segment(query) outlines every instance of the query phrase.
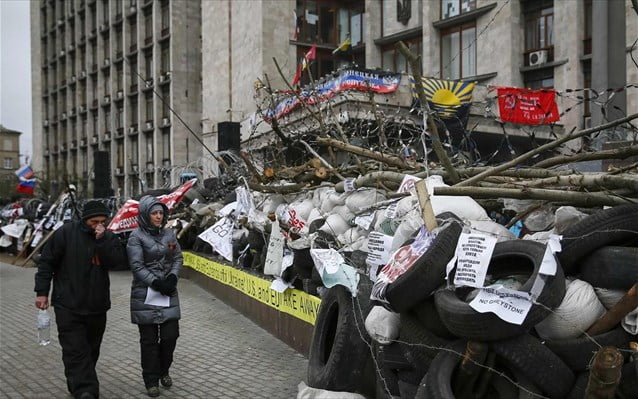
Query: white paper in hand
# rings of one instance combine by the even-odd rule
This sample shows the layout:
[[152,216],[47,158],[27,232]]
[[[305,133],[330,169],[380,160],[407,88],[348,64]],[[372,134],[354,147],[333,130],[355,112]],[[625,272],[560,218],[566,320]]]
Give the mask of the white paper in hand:
[[146,298],[144,303],[150,305],[164,307],[168,307],[170,304],[170,297],[166,296],[148,286]]

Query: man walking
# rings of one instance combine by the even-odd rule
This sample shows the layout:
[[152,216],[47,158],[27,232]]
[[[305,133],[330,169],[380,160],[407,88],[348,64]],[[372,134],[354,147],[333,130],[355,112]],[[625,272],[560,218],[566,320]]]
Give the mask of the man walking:
[[104,225],[109,214],[109,210],[102,202],[94,200],[86,203],[82,212],[81,220],[67,223],[58,229],[43,248],[40,258],[36,261],[38,269],[35,275],[36,308],[45,310],[49,305],[48,297],[52,279],[53,287],[51,302],[54,307],[59,340],[61,345],[68,390],[75,398],[88,399],[99,397],[99,383],[95,369],[106,324],[106,313],[110,306],[110,283],[108,270],[127,268],[125,249],[120,243],[118,237],[105,229]]

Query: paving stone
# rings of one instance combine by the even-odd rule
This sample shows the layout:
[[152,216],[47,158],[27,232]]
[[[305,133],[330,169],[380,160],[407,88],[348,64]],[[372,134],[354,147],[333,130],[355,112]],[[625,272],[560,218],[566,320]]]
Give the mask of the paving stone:
[[[257,398],[295,398],[298,383],[306,378],[307,359],[236,311],[190,281],[182,278],[178,286],[182,308],[182,318],[180,322],[180,335],[171,372],[175,385],[169,389],[161,388],[161,398],[223,398],[234,399]],[[0,262],[0,398],[70,398],[67,391],[55,321],[52,317],[51,344],[43,347],[37,345],[35,323],[37,311],[33,305],[35,297],[33,286],[35,269],[19,267]],[[129,299],[131,276],[129,272],[111,272],[111,295],[112,307],[107,316],[107,324],[97,368],[102,398],[111,399],[147,397],[141,377],[138,328],[130,322]],[[6,257],[0,257],[6,263]]]

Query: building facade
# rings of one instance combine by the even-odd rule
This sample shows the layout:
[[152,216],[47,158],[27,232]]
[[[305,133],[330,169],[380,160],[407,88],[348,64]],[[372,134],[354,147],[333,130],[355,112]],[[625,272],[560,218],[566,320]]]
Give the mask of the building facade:
[[[146,188],[168,186],[176,183],[178,170],[197,160],[201,155],[200,135],[201,99],[201,29],[200,6],[199,1],[111,0],[44,0],[31,2],[33,126],[33,168],[52,182],[76,184],[82,195],[93,196],[95,189],[110,185],[112,191],[124,197],[138,194]],[[98,158],[107,162],[94,162]],[[175,113],[185,122],[179,121]]]
[[[202,19],[204,66],[203,84],[204,134],[211,147],[216,147],[216,123],[232,119],[242,121],[242,139],[249,138],[249,117],[255,110],[253,82],[267,75],[274,89],[287,89],[271,58],[276,58],[286,78],[291,81],[297,65],[313,44],[317,45],[317,58],[311,66],[314,77],[321,77],[347,63],[397,72],[409,72],[407,62],[394,46],[400,39],[422,58],[422,75],[444,79],[459,79],[476,82],[473,115],[485,115],[489,97],[495,98],[490,86],[507,86],[533,88],[554,88],[560,93],[556,100],[563,114],[557,130],[565,131],[603,121],[602,109],[607,99],[604,95],[594,101],[584,101],[591,93],[578,89],[595,88],[598,92],[638,82],[638,71],[631,58],[631,48],[638,34],[638,16],[630,0],[606,1],[579,0],[569,1],[547,0],[288,0],[275,0],[202,2]],[[638,90],[630,88],[617,94],[615,105],[624,110],[638,109]],[[502,135],[502,127],[494,115],[477,121],[476,134]],[[353,50],[345,57],[334,56],[331,52],[349,36]],[[597,59],[622,68],[620,74],[609,65],[596,76],[592,72]],[[623,54],[614,56],[606,49],[613,43],[620,43]],[[537,132],[549,138],[549,130],[541,128]],[[515,126],[510,135],[525,134]],[[612,79],[596,79],[602,75],[616,77]],[[637,47],[633,58],[638,58]]]
[[12,183],[16,180],[14,172],[20,167],[19,156],[20,152],[19,143],[19,138],[22,133],[18,131],[12,130],[0,125],[0,141],[1,145],[0,150],[0,158],[2,161],[2,168],[0,168],[0,180],[4,182],[8,179],[10,179]]

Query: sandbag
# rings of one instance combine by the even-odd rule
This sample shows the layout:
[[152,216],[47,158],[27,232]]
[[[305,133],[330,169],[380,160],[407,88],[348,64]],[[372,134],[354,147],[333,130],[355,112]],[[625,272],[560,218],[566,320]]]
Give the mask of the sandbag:
[[452,196],[434,195],[433,192],[434,187],[449,187],[443,181],[441,176],[435,175],[425,179],[428,189],[433,210],[436,215],[445,212],[451,212],[463,219],[468,220],[490,220],[484,208],[469,196]]
[[330,234],[336,237],[341,234],[342,234],[350,228],[349,224],[340,215],[335,213],[327,217],[325,222],[319,230],[320,231]]
[[365,327],[371,338],[372,338],[381,344],[389,344],[398,338],[400,326],[400,319],[399,314],[390,311],[381,306],[374,306],[366,318],[365,323]]
[[560,206],[556,211],[554,217],[554,230],[559,234],[566,230],[570,226],[587,217],[588,215],[582,212],[571,206]]
[[469,223],[471,228],[475,230],[493,235],[497,237],[497,242],[500,242],[514,239],[516,238],[514,234],[502,225],[490,220],[470,220]]
[[414,209],[406,214],[401,222],[395,231],[391,249],[392,253],[404,244],[406,240],[412,236],[423,224],[423,221],[419,210]]
[[359,394],[355,393],[339,391],[330,391],[316,388],[308,387],[303,381],[298,384],[298,390],[297,399],[366,399],[365,397]]
[[371,207],[377,203],[386,200],[386,196],[378,190],[374,189],[361,189],[350,193],[346,196],[345,200],[345,204],[352,213],[356,214],[361,212]]
[[627,293],[624,290],[610,289],[595,287],[594,289],[597,296],[600,301],[606,309],[610,309]]
[[542,339],[561,340],[575,338],[581,335],[597,320],[604,314],[606,310],[598,298],[592,286],[588,282],[576,279],[567,283],[567,290],[564,298],[560,305],[544,320],[536,325],[536,331]]
[[259,207],[261,210],[267,214],[271,212],[275,212],[278,206],[285,203],[285,200],[282,194],[272,194],[268,196]]

